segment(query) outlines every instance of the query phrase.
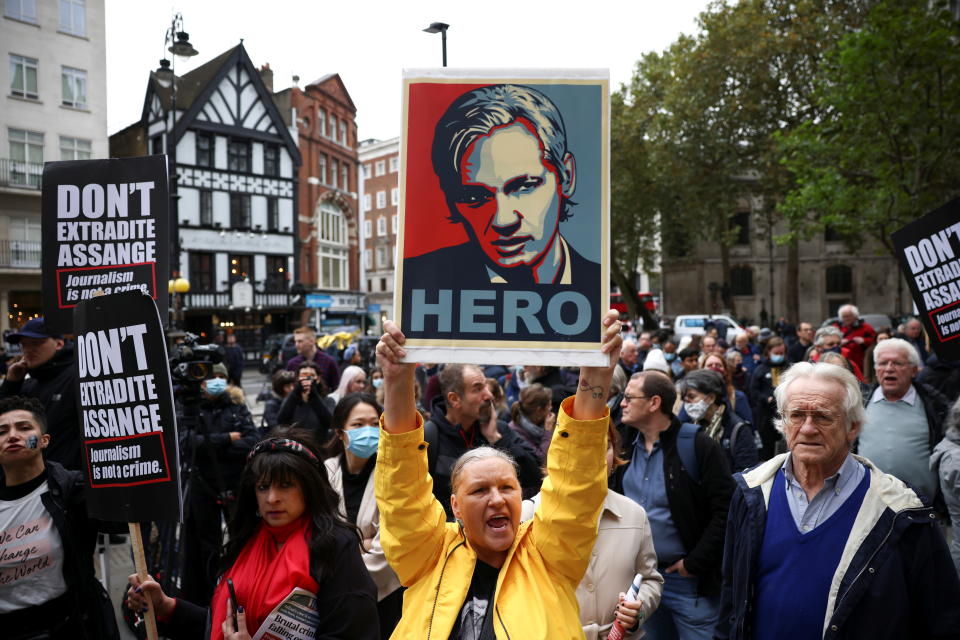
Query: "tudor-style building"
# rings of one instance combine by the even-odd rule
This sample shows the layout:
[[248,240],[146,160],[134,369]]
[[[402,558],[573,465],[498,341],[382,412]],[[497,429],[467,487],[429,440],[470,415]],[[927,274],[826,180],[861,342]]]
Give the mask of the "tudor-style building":
[[110,151],[115,158],[176,150],[174,175],[179,175],[177,203],[180,241],[179,272],[190,281],[190,292],[184,296],[184,329],[210,337],[222,331],[236,334],[249,359],[256,358],[267,334],[287,331],[296,320],[291,305],[290,285],[297,280],[298,168],[301,162],[299,150],[264,81],[241,44],[177,79],[175,125],[172,85],[156,72],[150,74],[141,120],[110,137]]

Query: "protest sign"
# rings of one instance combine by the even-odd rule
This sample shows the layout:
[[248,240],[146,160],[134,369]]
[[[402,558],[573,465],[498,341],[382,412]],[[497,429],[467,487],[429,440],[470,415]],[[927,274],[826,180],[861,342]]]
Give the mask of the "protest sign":
[[178,443],[172,389],[163,330],[155,304],[149,296],[137,291],[96,297],[82,301],[75,307],[77,394],[84,445],[84,462],[88,486],[87,507],[92,517],[109,521],[134,522],[162,520],[176,521],[181,519]]
[[42,195],[42,261],[43,311],[47,326],[61,333],[72,333],[72,310],[80,301],[91,298],[97,292],[108,294],[126,291],[142,291],[154,299],[162,318],[167,318],[167,284],[169,269],[169,209],[167,163],[165,155],[136,158],[101,160],[50,162],[44,164]]
[[400,233],[398,237],[395,306],[410,361],[575,365],[603,365],[607,359],[600,354],[602,314],[609,308],[608,231],[609,217],[609,83],[607,71],[462,70],[436,69],[404,71],[401,153]]
[[894,248],[918,311],[918,317],[924,325],[932,347],[941,361],[960,360],[960,197],[940,208],[905,226],[891,235]]

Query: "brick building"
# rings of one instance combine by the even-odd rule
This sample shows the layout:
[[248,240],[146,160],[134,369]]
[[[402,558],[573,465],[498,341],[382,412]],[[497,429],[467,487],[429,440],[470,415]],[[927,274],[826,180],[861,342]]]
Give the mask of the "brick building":
[[368,303],[371,316],[379,321],[378,331],[382,324],[383,320],[393,318],[394,273],[398,227],[399,191],[399,137],[383,141],[370,139],[361,143],[359,156],[363,169],[363,257]]
[[359,236],[359,188],[357,128],[355,122],[356,108],[340,76],[333,72],[307,84],[304,89],[294,86],[274,94],[274,98],[289,126],[295,127],[301,156],[298,229],[300,250],[299,261],[300,282],[307,293],[320,293],[331,305],[318,312],[313,309],[303,309],[300,322],[322,324],[322,328],[333,330],[344,326],[363,327],[365,323],[365,307],[359,262],[361,240]]

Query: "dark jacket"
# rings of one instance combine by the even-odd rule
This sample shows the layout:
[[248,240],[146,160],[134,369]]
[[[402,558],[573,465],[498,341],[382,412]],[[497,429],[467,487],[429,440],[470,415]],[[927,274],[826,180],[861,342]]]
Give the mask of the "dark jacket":
[[[854,639],[960,639],[960,584],[934,513],[913,490],[892,476],[884,474],[863,458],[859,458],[867,467],[872,478],[850,538],[863,539],[858,549],[842,557],[835,576],[840,577],[839,589],[827,602],[828,621],[823,640]],[[736,489],[731,500],[725,541],[721,606],[715,639],[752,639],[754,589],[757,581],[757,564],[765,530],[768,496],[775,475],[784,462],[785,453],[743,474],[736,474]]]
[[507,423],[498,420],[497,425],[501,438],[495,443],[491,445],[482,434],[478,424],[473,424],[472,437],[465,434],[459,425],[453,425],[446,419],[446,406],[444,400],[438,396],[431,407],[431,422],[437,425],[437,448],[435,468],[429,470],[433,483],[433,492],[438,501],[444,506],[449,522],[453,519],[450,503],[452,470],[458,458],[468,450],[484,445],[492,446],[510,453],[519,465],[519,481],[524,490],[540,487],[542,476],[539,460],[533,449],[516,435]]
[[294,423],[311,431],[318,443],[323,444],[329,439],[332,416],[332,410],[327,404],[327,397],[321,396],[316,386],[312,386],[306,402],[304,402],[299,387],[295,387],[283,400],[276,418],[278,424],[288,425]]
[[[315,640],[378,640],[380,636],[376,588],[363,562],[360,552],[357,537],[344,529],[338,527],[334,529],[337,540],[336,561],[332,567],[321,567],[311,553],[310,575],[318,583],[317,608],[319,619],[315,632]],[[186,640],[199,639],[209,637],[210,622],[210,610],[178,598],[171,620],[160,626],[166,636]],[[253,634],[257,629],[250,629]]]
[[812,347],[812,343],[805,345],[800,342],[800,340],[796,340],[789,348],[787,352],[787,359],[790,364],[805,361],[807,351]]
[[225,356],[224,361],[227,368],[229,378],[233,381],[240,381],[242,377],[245,361],[245,357],[243,349],[238,343],[234,345],[225,347],[224,352]]
[[776,414],[776,405],[774,397],[773,371],[779,371],[778,376],[784,376],[790,364],[774,364],[768,359],[764,359],[757,367],[751,377],[749,395],[752,404],[754,419],[754,424],[761,437],[763,445],[763,458],[768,459],[773,456],[776,443],[781,437],[774,425],[774,418]]
[[75,387],[74,349],[72,345],[65,345],[48,362],[29,371],[29,378],[17,383],[6,378],[0,386],[0,399],[18,395],[38,399],[46,410],[47,431],[51,436],[51,442],[44,456],[46,460],[56,461],[68,469],[79,470],[83,468],[81,449],[81,429],[77,408],[77,401]]
[[[246,404],[237,404],[226,391],[218,397],[201,399],[199,422],[194,428],[183,418],[183,406],[178,404],[178,428],[181,445],[181,461],[186,464],[192,464],[204,481],[217,492],[238,487],[247,455],[260,438]],[[231,441],[230,432],[238,432],[242,435],[237,441]]]
[[[340,371],[335,359],[318,349],[316,350],[313,361],[317,366],[319,370],[319,375],[323,380],[327,387],[327,392],[332,392],[338,388],[340,377]],[[301,364],[307,360],[301,355],[297,355],[286,362],[285,369],[296,372]]]
[[261,422],[261,430],[265,431],[271,429],[279,424],[278,419],[279,413],[284,399],[272,392],[270,396],[265,402]]
[[[720,445],[700,431],[695,437],[694,448],[699,465],[699,484],[684,469],[677,450],[677,439],[681,422],[673,416],[670,427],[659,435],[664,457],[664,474],[671,515],[687,553],[684,559],[685,569],[698,578],[698,590],[701,595],[716,595],[720,588],[720,572],[729,500],[734,487],[726,456]],[[623,494],[623,477],[628,465],[618,467],[611,478],[610,488]],[[627,460],[632,458],[635,446],[628,446],[624,453]]]
[[[119,635],[111,601],[106,591],[96,577],[93,558],[98,532],[98,522],[87,517],[83,475],[78,471],[67,470],[57,462],[46,460],[48,492],[42,495],[41,502],[51,517],[63,544],[63,563],[62,570],[73,618],[80,621],[81,635],[73,636],[81,640],[117,640]],[[4,632],[10,633],[16,630],[5,628]]]

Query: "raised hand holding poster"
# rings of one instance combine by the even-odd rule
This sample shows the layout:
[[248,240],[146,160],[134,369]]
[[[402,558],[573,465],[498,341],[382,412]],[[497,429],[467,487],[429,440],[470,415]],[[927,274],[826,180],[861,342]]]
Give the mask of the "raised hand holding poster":
[[395,306],[411,361],[602,366],[600,318],[609,305],[608,246],[609,204],[609,83],[607,71],[497,71],[441,69],[404,71],[400,225]]
[[100,293],[107,294],[129,291],[143,292],[154,299],[162,318],[167,319],[167,284],[169,269],[169,208],[167,162],[165,155],[138,158],[52,162],[44,164],[42,195],[42,257],[43,311],[47,326],[60,333],[72,333],[72,309],[81,301]]

